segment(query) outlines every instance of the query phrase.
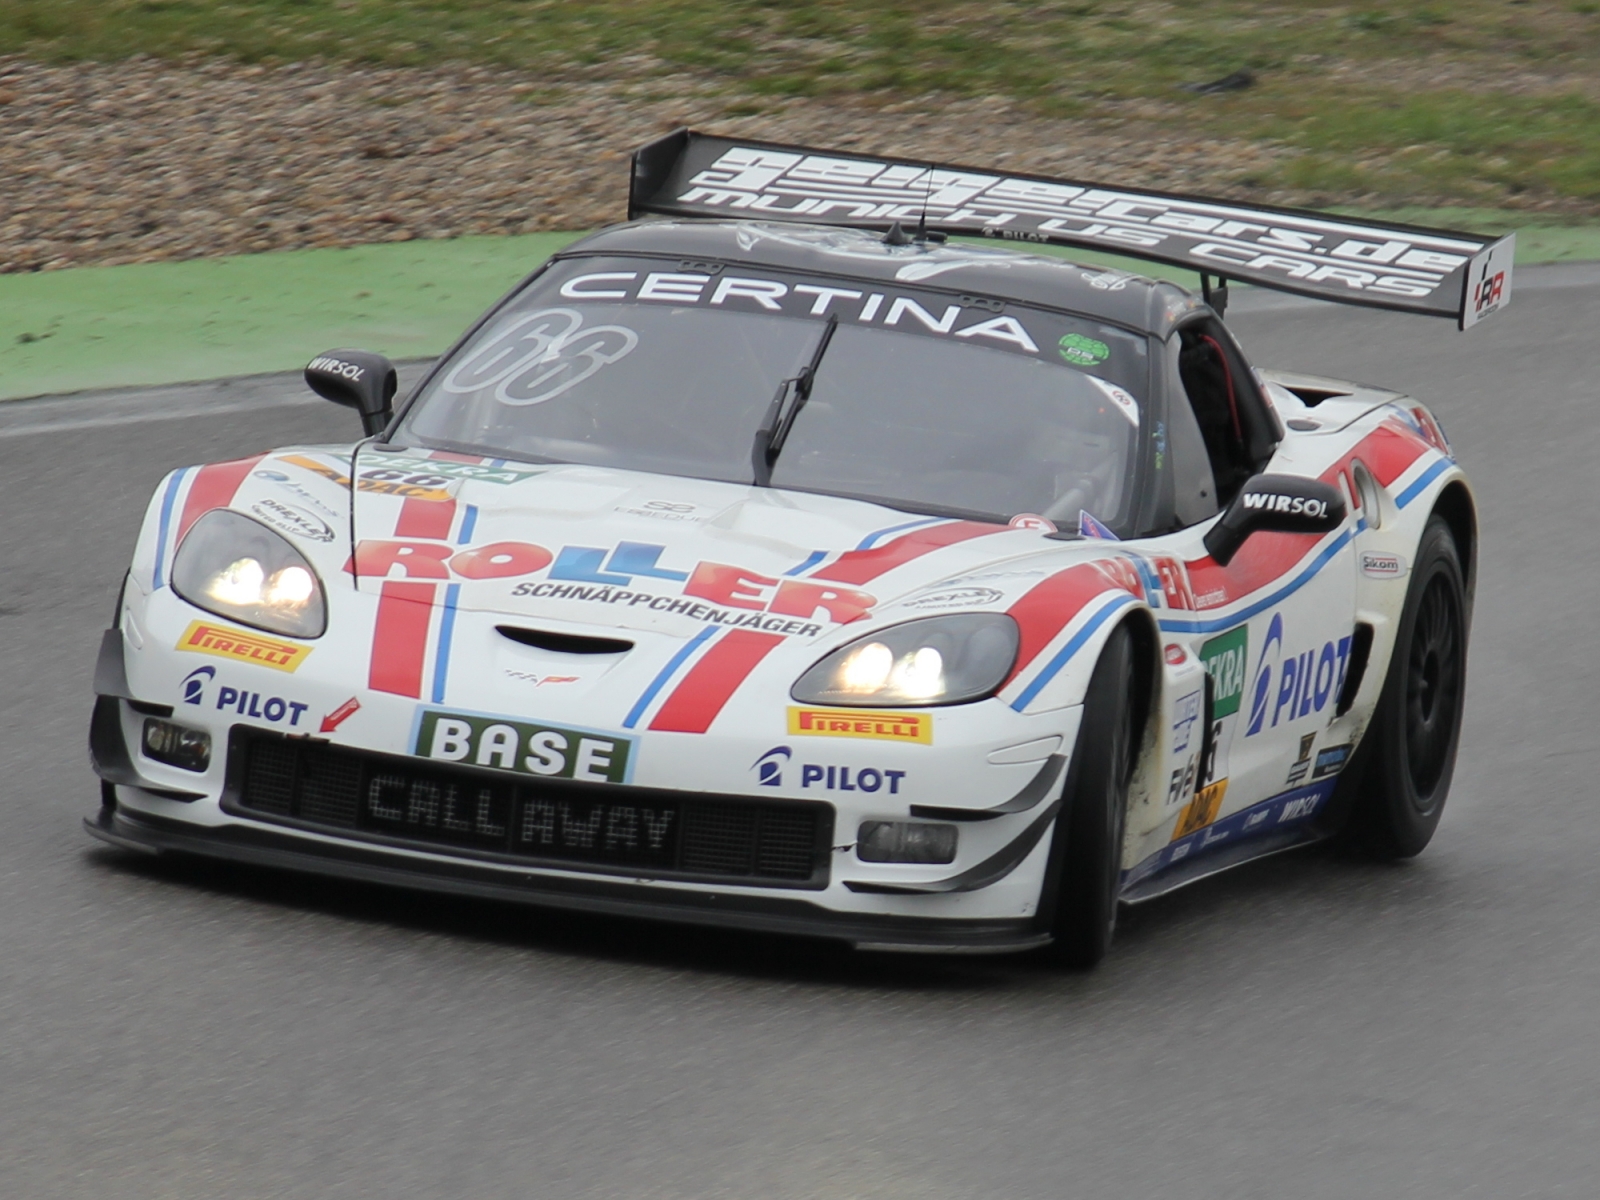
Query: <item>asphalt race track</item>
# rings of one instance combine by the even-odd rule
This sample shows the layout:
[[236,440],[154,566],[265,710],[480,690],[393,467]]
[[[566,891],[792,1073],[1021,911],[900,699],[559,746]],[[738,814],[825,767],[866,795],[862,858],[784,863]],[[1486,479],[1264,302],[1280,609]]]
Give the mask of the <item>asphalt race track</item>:
[[1483,539],[1467,727],[1449,810],[1430,850],[1402,866],[1367,866],[1319,849],[1262,862],[1126,914],[1105,967],[1085,977],[1024,960],[863,957],[829,946],[567,917],[256,871],[148,860],[97,846],[78,825],[99,803],[85,750],[93,658],[149,492],[166,469],[297,441],[353,438],[357,420],[283,379],[1,405],[0,768],[7,823],[0,851],[0,1196],[23,1198],[487,1197],[722,1198],[1101,1198],[1592,1197],[1600,1186],[1600,745],[1600,655],[1588,607],[1599,598],[1600,268],[1524,270],[1512,309],[1467,335],[1424,319],[1237,297],[1234,325],[1257,361],[1406,387],[1435,408],[1479,488]]

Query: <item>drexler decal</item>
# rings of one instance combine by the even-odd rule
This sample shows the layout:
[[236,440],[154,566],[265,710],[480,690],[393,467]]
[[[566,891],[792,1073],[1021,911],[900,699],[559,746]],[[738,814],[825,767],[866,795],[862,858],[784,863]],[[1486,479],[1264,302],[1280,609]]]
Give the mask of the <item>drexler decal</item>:
[[[382,479],[368,478],[364,472],[357,485],[359,491],[395,495],[407,498],[440,501],[451,500],[451,494],[435,482],[428,486],[408,482],[404,479]],[[290,454],[281,456],[278,460],[307,470],[345,488],[351,487],[349,477],[334,468],[304,455]]]
[[931,713],[919,713],[876,710],[788,707],[788,731],[791,735],[860,738],[928,744],[933,742],[933,717]]
[[200,621],[192,621],[174,648],[180,651],[200,653],[232,661],[254,664],[289,673],[295,672],[302,661],[311,653],[312,647],[283,642],[258,634]]

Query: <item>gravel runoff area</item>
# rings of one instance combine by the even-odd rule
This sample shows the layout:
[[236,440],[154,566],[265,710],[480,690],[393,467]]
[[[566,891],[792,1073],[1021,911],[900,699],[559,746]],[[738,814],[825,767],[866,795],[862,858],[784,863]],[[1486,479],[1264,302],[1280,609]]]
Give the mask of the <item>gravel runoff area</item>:
[[627,154],[639,144],[684,123],[732,134],[1155,187],[1293,203],[1306,197],[1240,188],[1234,181],[1266,170],[1277,151],[1240,141],[1176,139],[1137,120],[1086,122],[1042,119],[1001,98],[870,103],[790,99],[740,100],[691,77],[655,77],[649,83],[538,82],[526,75],[488,68],[360,69],[301,64],[266,67],[211,60],[178,65],[137,58],[119,63],[45,66],[15,57],[0,62],[0,273],[426,238],[587,228],[624,217]]

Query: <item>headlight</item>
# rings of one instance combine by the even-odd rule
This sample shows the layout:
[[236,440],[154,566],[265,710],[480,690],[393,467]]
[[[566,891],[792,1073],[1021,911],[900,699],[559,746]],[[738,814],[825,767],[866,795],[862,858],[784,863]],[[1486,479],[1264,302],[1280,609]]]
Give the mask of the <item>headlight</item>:
[[186,601],[209,612],[264,630],[302,638],[318,638],[326,629],[326,610],[322,586],[309,562],[285,538],[240,513],[218,509],[201,516],[185,536],[174,559],[171,586]]
[[915,620],[866,635],[830,653],[809,669],[794,686],[790,695],[801,703],[878,707],[945,705],[975,700],[991,695],[1009,675],[1018,652],[1019,634],[1015,619],[1000,613],[949,614]]

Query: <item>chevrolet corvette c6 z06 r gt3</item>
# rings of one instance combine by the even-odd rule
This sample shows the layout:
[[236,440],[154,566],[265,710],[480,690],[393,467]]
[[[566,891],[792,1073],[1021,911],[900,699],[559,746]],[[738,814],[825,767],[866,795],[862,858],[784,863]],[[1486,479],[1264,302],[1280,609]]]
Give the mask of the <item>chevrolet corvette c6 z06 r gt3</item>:
[[[351,445],[306,445],[172,472],[155,490],[99,661],[90,744],[104,799],[88,829],[107,842],[574,909],[832,937],[870,948],[993,951],[1052,945],[1067,962],[1093,964],[1106,950],[1117,910],[1233,864],[1350,829],[1381,855],[1418,853],[1439,821],[1456,753],[1476,551],[1474,497],[1435,418],[1413,399],[1364,385],[1254,369],[1223,321],[1227,280],[1475,323],[1510,301],[1510,240],[679,133],[638,152],[630,221],[580,240],[543,265],[472,327],[397,408],[394,369],[377,354],[330,350],[306,369],[313,388],[360,411],[368,437]],[[1199,296],[1168,282],[1023,251],[1030,241],[1109,249],[1201,270]],[[951,233],[1012,244],[950,243]]]

